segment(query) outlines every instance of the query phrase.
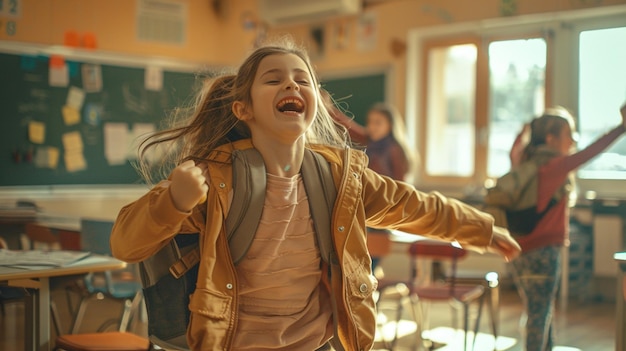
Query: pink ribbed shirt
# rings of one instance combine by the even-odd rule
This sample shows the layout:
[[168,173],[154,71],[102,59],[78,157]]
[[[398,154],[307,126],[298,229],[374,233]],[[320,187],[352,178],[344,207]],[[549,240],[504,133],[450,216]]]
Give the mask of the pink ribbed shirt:
[[238,276],[240,298],[238,326],[233,347],[237,350],[274,350],[284,348],[294,350],[314,350],[325,344],[332,335],[332,310],[327,290],[321,284],[320,256],[309,208],[308,200],[302,179],[300,175],[288,178],[268,174],[266,197],[262,217],[253,242],[245,257],[240,261],[236,268]]

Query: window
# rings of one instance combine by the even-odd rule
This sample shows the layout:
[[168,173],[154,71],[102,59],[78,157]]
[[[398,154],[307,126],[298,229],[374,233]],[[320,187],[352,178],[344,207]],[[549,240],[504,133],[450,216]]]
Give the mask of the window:
[[427,114],[428,118],[427,129],[427,145],[426,170],[429,175],[442,176],[470,176],[474,173],[475,99],[477,47],[472,44],[462,44],[445,47],[437,47],[430,50],[428,57],[428,77]]
[[493,42],[489,44],[489,122],[488,168],[487,173],[489,177],[497,177],[507,172],[510,167],[509,152],[517,134],[522,128],[523,124],[529,122],[532,118],[541,114],[545,108],[545,80],[547,53],[547,47],[545,39],[541,38],[506,40]]
[[[613,28],[582,31],[579,36],[579,127],[580,139],[578,146],[582,148],[588,145],[598,137],[617,125],[621,119],[619,111],[619,107],[626,102],[626,44],[626,27]],[[626,179],[626,138],[621,138],[610,147],[579,170],[578,177],[586,179]]]

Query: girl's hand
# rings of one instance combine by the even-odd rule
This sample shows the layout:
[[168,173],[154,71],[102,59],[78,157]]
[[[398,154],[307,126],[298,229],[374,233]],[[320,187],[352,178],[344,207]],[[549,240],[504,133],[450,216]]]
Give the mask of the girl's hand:
[[517,242],[510,234],[507,229],[497,226],[493,226],[493,232],[492,241],[489,247],[488,246],[486,251],[499,254],[503,256],[507,262],[509,262],[518,256],[521,252],[521,248]]
[[182,212],[187,212],[200,203],[205,202],[208,188],[204,174],[204,169],[196,165],[194,161],[188,160],[179,165],[172,171],[169,192],[175,207]]

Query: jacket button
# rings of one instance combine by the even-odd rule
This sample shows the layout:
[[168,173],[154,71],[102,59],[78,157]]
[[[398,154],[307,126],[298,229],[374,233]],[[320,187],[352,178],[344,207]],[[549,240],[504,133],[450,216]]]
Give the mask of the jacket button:
[[226,288],[229,290],[232,290],[233,289],[233,285],[231,283],[227,283],[229,284],[226,284]]
[[368,290],[368,285],[364,283],[360,285],[359,289],[361,293],[366,293]]
[[345,227],[343,226],[339,226],[338,229],[339,232],[343,232],[345,229]]
[[221,188],[225,188],[226,186],[226,184],[222,182],[222,183],[219,184],[220,189]]

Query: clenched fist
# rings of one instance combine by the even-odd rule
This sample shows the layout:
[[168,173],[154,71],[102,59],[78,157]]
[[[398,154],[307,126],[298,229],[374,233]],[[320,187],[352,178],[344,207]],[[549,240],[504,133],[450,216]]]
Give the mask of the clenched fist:
[[194,161],[189,160],[182,163],[173,170],[170,178],[171,182],[169,188],[170,194],[173,202],[176,208],[183,212],[189,211],[198,204],[205,201],[208,188],[204,174],[204,169],[196,165]]

